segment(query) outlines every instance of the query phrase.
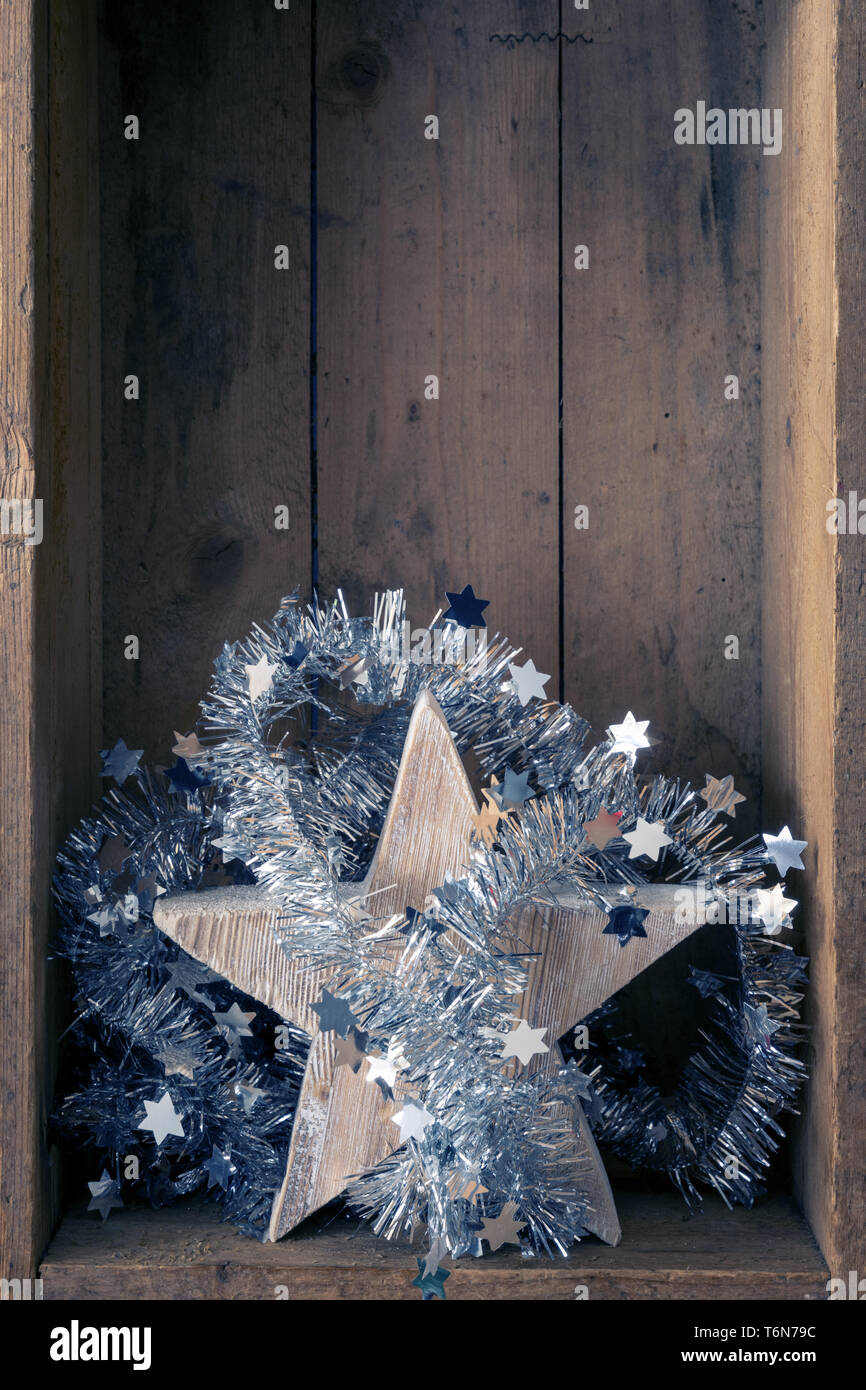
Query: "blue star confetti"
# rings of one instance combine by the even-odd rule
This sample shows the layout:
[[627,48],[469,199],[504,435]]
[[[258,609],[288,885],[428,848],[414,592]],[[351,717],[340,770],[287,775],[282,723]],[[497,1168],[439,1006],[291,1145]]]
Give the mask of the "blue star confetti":
[[320,1032],[334,1031],[344,1038],[348,1036],[349,1030],[353,1027],[357,1027],[358,1021],[344,1000],[331,994],[327,989],[323,989],[319,1002],[311,1005],[311,1010],[318,1015]]
[[445,622],[450,620],[467,629],[477,626],[486,627],[483,611],[489,604],[489,600],[478,599],[474,594],[472,586],[467,584],[461,593],[445,592],[450,605],[444,616]]
[[111,750],[103,749],[100,755],[103,761],[102,777],[114,777],[118,785],[122,785],[136,769],[144,749],[132,750],[128,748],[121,737]]
[[415,1257],[419,1273],[411,1282],[412,1286],[417,1287],[421,1292],[423,1301],[428,1301],[435,1298],[445,1300],[444,1282],[450,1277],[450,1272],[445,1270],[441,1266],[433,1273],[424,1273],[426,1260]]
[[603,930],[603,934],[610,934],[618,936],[620,947],[624,947],[631,938],[646,937],[646,932],[642,926],[643,922],[649,914],[649,910],[628,905],[622,905],[614,908],[609,914],[608,923]]
[[171,792],[193,792],[207,786],[211,785],[210,779],[190,767],[184,758],[178,757],[174,766],[164,771],[171,784]]

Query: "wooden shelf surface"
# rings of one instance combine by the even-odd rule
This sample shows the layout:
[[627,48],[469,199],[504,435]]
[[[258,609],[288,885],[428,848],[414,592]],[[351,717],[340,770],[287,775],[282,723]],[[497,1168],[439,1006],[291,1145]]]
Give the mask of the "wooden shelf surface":
[[[277,1244],[259,1244],[219,1220],[216,1205],[195,1199],[171,1209],[135,1208],[112,1214],[104,1225],[95,1213],[73,1212],[62,1222],[41,1263],[45,1300],[274,1300],[283,1286],[291,1300],[416,1300],[421,1296],[411,1284],[422,1245],[380,1240],[342,1212],[314,1217]],[[719,1200],[708,1200],[702,1215],[690,1217],[677,1194],[620,1193],[617,1199],[624,1233],[621,1245],[611,1250],[592,1237],[580,1243],[568,1260],[524,1257],[516,1248],[456,1262],[445,1289],[450,1300],[574,1300],[576,1285],[586,1285],[589,1300],[826,1299],[828,1271],[810,1230],[790,1198],[770,1197],[751,1210],[728,1211]]]

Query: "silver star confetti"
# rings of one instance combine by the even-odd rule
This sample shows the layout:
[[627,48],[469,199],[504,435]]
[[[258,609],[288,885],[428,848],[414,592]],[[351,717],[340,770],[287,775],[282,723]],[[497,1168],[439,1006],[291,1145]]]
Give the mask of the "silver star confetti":
[[524,708],[534,698],[545,700],[546,696],[544,686],[550,678],[549,674],[537,672],[534,661],[530,659],[522,668],[514,664],[508,664],[515,691],[521,703]]
[[144,1101],[146,1120],[137,1126],[138,1129],[152,1132],[156,1143],[160,1145],[168,1135],[185,1137],[181,1117],[175,1109],[170,1093],[166,1091],[158,1102]]
[[807,846],[808,842],[794,839],[787,824],[780,831],[778,835],[763,835],[768,854],[773,860],[780,875],[784,876],[789,869],[804,869],[801,853]]

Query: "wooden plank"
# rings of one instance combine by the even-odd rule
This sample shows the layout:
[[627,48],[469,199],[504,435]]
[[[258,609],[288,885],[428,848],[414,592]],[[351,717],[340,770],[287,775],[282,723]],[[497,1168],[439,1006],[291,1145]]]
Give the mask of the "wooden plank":
[[[758,34],[752,9],[685,0],[614,1],[580,15],[580,28],[592,43],[562,46],[564,650],[566,694],[600,733],[627,708],[651,722],[651,732],[663,740],[652,765],[695,779],[730,773],[751,803],[738,811],[738,823],[756,830],[760,758],[760,612],[758,174],[770,161],[757,149],[674,145],[674,111],[699,99],[724,107],[759,105]],[[725,375],[739,376],[740,400],[724,400]],[[724,659],[725,635],[739,636],[740,660]],[[589,506],[589,529],[574,529],[575,506]],[[576,245],[589,247],[589,269],[574,268]]]
[[[834,1115],[826,1104],[814,1127],[823,1131],[832,1124],[834,1177],[832,1209],[828,1210],[822,1173],[810,1173],[810,1213],[821,1200],[825,1214],[814,1218],[819,1235],[829,1226],[825,1247],[834,1272],[866,1268],[866,1205],[862,1137],[866,1130],[866,1074],[862,1063],[866,1020],[866,978],[863,967],[862,903],[866,900],[866,778],[864,774],[866,635],[863,619],[864,539],[860,536],[839,536],[835,560],[836,629],[834,727],[834,753],[835,826],[833,857],[835,871],[833,937],[836,958],[835,991],[831,1012],[835,1050]],[[836,223],[835,230],[837,333],[833,358],[837,365],[835,408],[837,496],[845,495],[850,486],[866,497],[866,473],[863,468],[863,441],[866,436],[866,403],[863,398],[864,306],[863,264],[866,257],[861,209],[866,205],[866,170],[862,134],[866,117],[866,97],[862,76],[862,55],[866,46],[866,17],[861,6],[845,0],[838,4],[835,66],[821,47],[822,73],[836,72]],[[819,6],[816,18],[823,37],[825,6]]]
[[[146,755],[168,763],[172,729],[190,729],[222,642],[244,637],[253,622],[272,616],[282,595],[298,584],[309,593],[311,574],[309,426],[310,0],[297,0],[288,11],[223,1],[180,6],[162,0],[107,4],[101,59],[105,488],[105,643],[105,738],[145,747]],[[140,375],[141,400],[124,400],[124,377]],[[124,139],[123,120],[130,112],[140,119],[140,140]],[[275,506],[290,507],[290,530],[275,530]],[[140,659],[124,659],[124,638],[139,637]],[[276,245],[289,247],[289,270],[275,269]]]
[[0,953],[0,1029],[4,1042],[4,1084],[0,1093],[0,1273],[28,1278],[52,1228],[58,1171],[45,1145],[45,1125],[53,1094],[55,1000],[52,976],[47,966],[51,867],[60,837],[89,804],[97,743],[100,672],[90,658],[99,614],[98,562],[94,540],[99,525],[97,364],[98,337],[94,316],[94,230],[92,118],[93,7],[71,0],[50,8],[22,3],[4,6],[0,18],[4,128],[0,230],[0,374],[3,392],[2,498],[41,500],[43,541],[30,546],[14,528],[0,543],[2,635],[0,639],[0,676],[4,693],[0,722],[0,776],[4,797],[3,949]]
[[835,1276],[866,1266],[866,1220],[861,1141],[866,1115],[862,1051],[866,998],[862,965],[862,912],[866,810],[863,781],[863,538],[857,535],[827,533],[827,501],[856,489],[866,495],[861,465],[864,412],[861,396],[863,343],[862,232],[855,208],[864,191],[864,160],[859,141],[865,109],[859,67],[864,18],[854,6],[813,0],[793,9],[779,2],[769,9],[766,90],[785,111],[788,131],[782,156],[767,173],[763,220],[764,296],[764,685],[768,808],[773,826],[787,820],[809,844],[806,874],[794,877],[811,964],[808,1003],[810,1083],[795,1159],[797,1191]]
[[[342,585],[353,608],[367,612],[372,591],[388,585],[405,587],[411,625],[425,625],[443,602],[445,590],[469,583],[490,602],[487,623],[527,649],[539,668],[558,679],[557,366],[557,72],[555,46],[524,47],[518,64],[503,44],[489,42],[491,31],[557,29],[557,0],[417,6],[412,0],[360,0],[350,6],[319,6],[317,90],[319,140],[318,459],[319,570],[324,594]],[[424,139],[426,116],[439,116],[439,141]],[[425,400],[425,379],[439,376],[440,399]]]
[[[421,1246],[376,1239],[365,1226],[328,1211],[276,1245],[255,1243],[219,1221],[216,1208],[196,1201],[155,1211],[139,1208],[113,1213],[106,1224],[79,1211],[65,1219],[40,1268],[46,1300],[151,1299],[272,1300],[284,1287],[291,1299],[411,1300],[420,1297],[411,1284]],[[727,1211],[720,1201],[709,1197],[703,1216],[684,1221],[684,1204],[676,1194],[625,1193],[619,1198],[625,1238],[618,1248],[605,1247],[590,1237],[566,1259],[526,1261],[516,1248],[457,1262],[446,1286],[448,1300],[574,1300],[576,1285],[586,1285],[590,1300],[773,1299],[826,1299],[827,1271],[813,1238],[788,1198],[772,1198],[750,1210]]]
[[[6,799],[4,826],[3,950],[0,954],[0,1011],[7,1082],[0,1090],[0,1250],[4,1275],[26,1277],[32,1273],[33,1246],[42,1232],[41,1184],[34,1170],[39,1147],[39,1119],[33,1042],[39,1022],[37,963],[43,938],[45,892],[32,896],[38,873],[36,854],[44,845],[46,807],[41,798],[44,788],[36,783],[35,704],[38,669],[35,599],[38,547],[25,545],[21,533],[3,535],[0,550],[3,631],[0,646],[0,677],[5,696],[0,704],[0,775]],[[44,367],[37,354],[35,295],[44,282],[45,245],[35,243],[41,205],[37,188],[35,112],[39,98],[34,5],[18,4],[0,10],[0,97],[5,115],[0,176],[0,374],[3,396],[2,497],[5,501],[38,497],[36,458],[44,436]]]
[[[685,0],[616,1],[580,14],[576,28],[592,41],[562,47],[564,693],[599,735],[628,709],[647,720],[660,746],[640,758],[640,772],[662,771],[704,784],[704,774],[731,775],[746,798],[731,829],[738,840],[760,831],[761,687],[759,406],[760,374],[758,175],[772,160],[757,149],[674,145],[674,111],[702,99],[726,108],[759,105],[760,18],[752,9]],[[684,962],[670,960],[654,972],[654,994],[631,992],[622,1017],[636,1037],[651,1036],[661,1089],[672,1089],[705,1021],[699,994],[682,988]],[[693,940],[690,959],[701,968],[732,974],[729,938],[710,928]],[[740,400],[723,399],[727,374],[739,376]],[[728,634],[739,640],[739,660],[726,660],[723,648]],[[589,529],[575,530],[575,506],[589,507]],[[574,248],[589,247],[589,269],[575,269]]]

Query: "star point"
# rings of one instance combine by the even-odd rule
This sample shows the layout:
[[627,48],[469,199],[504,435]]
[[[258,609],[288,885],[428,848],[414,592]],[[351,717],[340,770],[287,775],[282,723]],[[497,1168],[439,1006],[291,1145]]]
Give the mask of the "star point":
[[446,591],[446,597],[449,601],[450,607],[444,615],[444,621],[452,621],[465,628],[471,628],[476,626],[485,627],[486,623],[482,613],[489,604],[489,600],[478,599],[475,595],[471,585],[467,585],[460,593]]
[[247,676],[250,701],[253,705],[264,695],[270,692],[274,674],[278,668],[276,664],[271,664],[264,653],[257,663],[245,665],[244,670]]
[[637,721],[630,710],[621,724],[611,724],[608,731],[614,740],[610,752],[625,752],[633,756],[641,749],[650,747],[650,741],[645,735],[650,721]]
[[435,1122],[435,1116],[430,1113],[422,1103],[412,1100],[407,1100],[401,1109],[391,1117],[391,1122],[400,1128],[400,1145],[405,1144],[410,1138],[419,1141],[423,1139],[426,1129]]
[[526,1221],[516,1218],[517,1205],[513,1200],[505,1203],[499,1215],[495,1218],[483,1218],[482,1229],[479,1233],[479,1240],[488,1240],[491,1252],[498,1250],[503,1244],[521,1245],[517,1235],[526,1225]]
[[663,821],[651,823],[639,816],[634,830],[623,834],[622,838],[626,840],[631,846],[628,858],[630,859],[645,855],[655,861],[658,860],[660,850],[665,846],[673,843],[672,838],[666,834]]
[[705,801],[708,808],[717,812],[726,814],[734,819],[736,815],[736,805],[745,802],[746,798],[735,791],[732,775],[728,775],[720,780],[705,773],[705,788],[698,793]]
[[538,672],[533,660],[529,659],[522,668],[510,662],[509,668],[515,692],[520,700],[521,706],[525,707],[532,699],[538,699],[542,701],[546,699],[545,685],[550,679],[550,674]]
[[523,1065],[527,1065],[533,1056],[548,1053],[550,1049],[542,1040],[547,1028],[532,1029],[526,1019],[521,1019],[516,1026],[509,1034],[502,1036],[503,1046],[501,1061],[515,1056]]
[[764,935],[777,935],[789,920],[791,911],[797,906],[797,900],[785,898],[783,884],[777,884],[771,889],[757,889],[757,916],[764,924]]
[[800,853],[807,848],[808,842],[794,839],[788,826],[786,824],[777,835],[763,835],[768,855],[773,860],[780,875],[784,876],[789,869],[805,869]]
[[100,1212],[103,1223],[107,1220],[111,1210],[118,1208],[122,1209],[124,1204],[119,1195],[120,1189],[119,1184],[104,1167],[99,1180],[87,1184],[91,1194],[91,1200],[87,1208],[88,1212],[96,1210]]
[[121,737],[111,750],[102,750],[101,755],[103,762],[102,777],[113,777],[118,785],[122,785],[136,769],[143,753],[144,749],[132,750],[128,748]]
[[140,1130],[152,1132],[157,1145],[161,1145],[167,1136],[184,1137],[184,1131],[181,1116],[175,1109],[171,1095],[167,1090],[157,1102],[143,1100],[147,1118],[136,1127]]

